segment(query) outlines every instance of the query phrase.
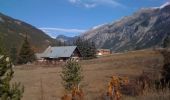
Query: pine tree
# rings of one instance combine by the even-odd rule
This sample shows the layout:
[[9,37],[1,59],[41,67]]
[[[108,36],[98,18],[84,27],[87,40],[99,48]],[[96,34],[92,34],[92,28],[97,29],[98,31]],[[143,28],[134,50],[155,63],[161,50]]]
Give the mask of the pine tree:
[[13,64],[16,64],[17,62],[17,49],[14,47],[12,47],[10,51],[10,57]]
[[170,36],[166,36],[166,37],[163,42],[163,48],[166,48],[170,46]]
[[96,58],[96,50],[97,52],[96,47],[94,42],[91,42],[91,55],[92,53],[91,57],[94,58]]
[[[23,90],[24,88],[20,86],[20,83],[13,83],[15,84],[10,83],[11,80],[13,76],[14,72],[12,68],[12,63],[10,61],[9,56],[8,58],[2,49],[3,48],[2,45],[0,45],[0,100],[21,100],[22,95],[24,90]],[[0,43],[1,44],[1,41]]]
[[[168,82],[169,86],[170,88],[170,84],[169,85],[170,80],[170,52],[169,51],[165,49],[166,50],[164,50],[160,53],[163,55],[164,59],[164,64],[162,70],[163,70],[162,73],[162,79],[161,79],[163,83],[161,84],[165,86]],[[170,36],[166,36],[166,37],[163,42],[163,47],[166,48],[170,47]]]
[[163,55],[164,59],[164,64],[162,68],[162,79],[161,79],[163,83],[161,84],[165,86],[168,82],[169,86],[170,88],[170,84],[169,85],[170,80],[170,52],[168,50],[164,50],[160,53]]
[[71,60],[70,59],[62,69],[62,72],[61,77],[63,81],[63,85],[65,89],[66,90],[70,91],[71,90],[75,87],[78,87],[79,84],[82,80],[83,76],[81,74],[82,70],[80,64],[79,66],[78,62]]
[[78,48],[82,55],[84,59],[89,59],[97,57],[96,56],[96,47],[94,42],[91,42],[87,40],[83,40],[80,38],[78,38],[74,44],[77,45]]
[[5,53],[6,53],[5,50],[4,45],[2,41],[4,40],[0,37],[0,56]]
[[22,46],[19,53],[18,59],[18,63],[21,64],[25,64],[29,62],[33,62],[35,59],[34,51],[32,50],[28,41],[27,36],[26,36],[23,44],[22,45]]

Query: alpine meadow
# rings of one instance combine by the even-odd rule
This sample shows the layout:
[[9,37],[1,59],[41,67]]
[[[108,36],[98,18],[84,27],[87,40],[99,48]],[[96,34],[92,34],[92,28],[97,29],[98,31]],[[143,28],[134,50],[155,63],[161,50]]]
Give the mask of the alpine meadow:
[[0,100],[170,100],[170,0],[143,0],[139,1],[135,0],[128,1],[124,0],[21,0],[1,0],[0,3]]

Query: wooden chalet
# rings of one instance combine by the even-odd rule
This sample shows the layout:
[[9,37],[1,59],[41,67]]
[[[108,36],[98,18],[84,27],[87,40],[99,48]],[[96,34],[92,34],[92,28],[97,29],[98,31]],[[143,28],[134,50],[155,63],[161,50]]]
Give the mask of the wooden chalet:
[[41,58],[43,58],[43,60],[50,61],[65,61],[69,59],[72,59],[79,60],[82,56],[80,52],[77,47],[78,46],[63,46],[53,47],[49,46],[41,55]]

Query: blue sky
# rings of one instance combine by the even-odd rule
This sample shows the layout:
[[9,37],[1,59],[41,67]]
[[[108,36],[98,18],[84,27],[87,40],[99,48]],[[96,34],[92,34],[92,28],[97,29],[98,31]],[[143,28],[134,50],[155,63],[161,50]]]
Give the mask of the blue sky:
[[113,22],[125,16],[128,16],[132,14],[136,11],[142,8],[154,7],[158,7],[167,2],[169,2],[169,0],[0,0],[0,12],[12,17],[26,22],[40,29],[41,29],[50,35],[50,36],[55,37],[59,34],[61,34],[69,36],[74,36],[79,34],[97,25]]

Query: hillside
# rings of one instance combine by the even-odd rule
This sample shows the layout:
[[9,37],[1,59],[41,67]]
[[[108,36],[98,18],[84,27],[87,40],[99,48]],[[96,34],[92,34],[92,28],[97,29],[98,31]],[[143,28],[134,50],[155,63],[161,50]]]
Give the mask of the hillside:
[[170,35],[170,3],[166,3],[160,7],[148,8],[144,8],[138,11],[131,16],[125,17],[120,20],[115,22],[102,25],[99,26],[91,29],[83,34],[82,37],[85,39],[90,40],[95,42],[98,48],[108,48],[115,52],[125,51],[130,50],[135,50],[149,48],[156,47],[160,47],[162,44],[164,39],[169,35]]
[[40,51],[44,49],[50,44],[55,44],[55,40],[54,40],[43,32],[35,27],[22,21],[15,19],[12,18],[1,13],[0,14],[0,35],[4,44],[4,47],[8,50],[10,50],[11,47],[17,47],[15,48],[19,49],[21,45],[26,34],[27,34],[29,42],[31,43],[32,47],[35,51]]

